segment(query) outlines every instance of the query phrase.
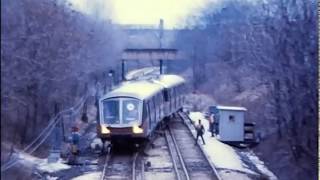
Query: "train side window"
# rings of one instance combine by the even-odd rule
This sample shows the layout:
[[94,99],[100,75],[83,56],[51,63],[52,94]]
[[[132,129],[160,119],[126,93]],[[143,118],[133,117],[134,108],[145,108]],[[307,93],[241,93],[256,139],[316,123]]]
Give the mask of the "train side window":
[[177,89],[178,91],[178,103],[180,107],[182,103],[181,102],[181,97],[182,93],[181,89],[181,85],[179,85]]
[[184,102],[184,96],[185,86],[183,83],[181,86],[181,92],[182,90],[181,97],[181,104],[185,103]]
[[177,86],[176,88],[176,105],[178,108],[179,102],[179,91],[177,90],[179,90]]
[[163,96],[165,101],[168,102],[169,100],[169,96],[168,91],[169,90],[165,89],[163,91]]
[[148,122],[149,126],[149,129],[151,129],[152,125],[151,112],[150,107],[150,103],[149,102],[151,101],[148,101],[147,104],[148,113],[148,117],[149,123]]
[[173,109],[172,105],[173,106],[172,98],[173,92],[172,94],[172,89],[170,89],[169,94],[170,107],[170,111],[171,113]]
[[163,109],[162,111],[163,105],[162,106],[163,100],[163,95],[162,97],[160,93],[159,95],[161,96],[159,96],[160,100],[160,117],[164,116],[162,115]]
[[154,111],[153,114],[154,112],[154,121],[156,121],[157,114],[156,110],[155,97],[152,98],[152,99]]
[[153,114],[154,112],[154,108],[152,100],[152,98],[149,99],[150,115],[151,123],[152,124],[153,124],[154,118]]
[[158,116],[159,121],[161,117],[161,94],[159,93],[157,95],[157,99],[158,111],[158,113],[159,111]]
[[157,95],[156,94],[153,98],[155,107],[155,116],[157,121],[158,115],[157,117],[158,111],[158,105],[157,101],[158,103],[157,99]]
[[178,108],[177,107],[177,98],[176,87],[173,88],[174,98],[174,109]]
[[175,88],[172,88],[172,94],[171,92],[172,102],[172,108],[174,111],[175,107]]
[[181,94],[180,89],[180,85],[178,85],[177,88],[177,105],[180,106],[180,96]]

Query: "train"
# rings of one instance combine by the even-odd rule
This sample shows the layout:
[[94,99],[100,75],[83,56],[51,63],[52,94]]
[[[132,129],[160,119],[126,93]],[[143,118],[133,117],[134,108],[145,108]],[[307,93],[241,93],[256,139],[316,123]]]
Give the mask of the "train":
[[140,144],[147,141],[155,134],[156,127],[168,120],[176,112],[182,109],[184,101],[185,83],[185,79],[180,76],[172,74],[162,74],[154,78],[125,81],[120,85],[100,98],[98,104],[99,117],[98,120],[97,133],[102,142],[110,141],[111,144],[128,143],[133,143]]

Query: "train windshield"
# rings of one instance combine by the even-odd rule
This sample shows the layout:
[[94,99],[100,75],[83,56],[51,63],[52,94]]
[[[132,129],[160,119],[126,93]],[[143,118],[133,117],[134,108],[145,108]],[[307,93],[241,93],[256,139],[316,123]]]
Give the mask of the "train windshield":
[[130,124],[138,121],[139,119],[139,101],[134,99],[124,99],[122,102],[122,114],[123,124]]
[[111,125],[130,125],[139,123],[141,118],[140,117],[140,101],[136,99],[128,98],[111,98],[113,99],[108,99],[103,101],[103,123]]
[[108,100],[103,102],[103,111],[104,123],[109,124],[120,124],[119,111],[119,100]]

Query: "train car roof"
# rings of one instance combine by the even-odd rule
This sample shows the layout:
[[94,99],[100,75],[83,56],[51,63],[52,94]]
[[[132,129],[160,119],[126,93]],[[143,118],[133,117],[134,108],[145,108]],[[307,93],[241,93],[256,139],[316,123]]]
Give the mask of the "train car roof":
[[131,97],[136,98],[142,100],[147,99],[165,88],[170,88],[183,83],[185,80],[179,76],[175,75],[161,75],[158,79],[146,80],[131,81],[125,82],[122,84],[117,88],[103,96],[101,99],[103,99],[115,97]]
[[170,88],[183,83],[186,81],[181,77],[176,75],[161,75],[159,79],[157,80],[162,84],[163,84],[165,88]]
[[142,80],[144,81],[133,81],[125,82],[122,84],[116,89],[108,93],[104,96],[101,98],[103,99],[115,97],[131,97],[136,98],[142,100],[147,99],[151,96],[162,90],[164,88],[160,85],[155,83],[153,83],[147,80]]

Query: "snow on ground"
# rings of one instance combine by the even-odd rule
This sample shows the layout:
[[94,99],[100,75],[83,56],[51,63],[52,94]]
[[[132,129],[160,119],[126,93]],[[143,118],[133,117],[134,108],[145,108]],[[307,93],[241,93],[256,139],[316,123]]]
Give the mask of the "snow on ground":
[[267,175],[270,180],[276,180],[277,178],[264,164],[264,162],[263,162],[251,151],[247,152],[241,152],[244,154],[254,163],[259,170],[260,171],[264,174]]
[[57,162],[53,163],[49,163],[45,160],[43,161],[46,161],[42,163],[37,166],[39,170],[46,172],[50,172],[50,173],[66,169],[69,169],[70,167],[70,166],[63,163],[62,163],[61,159]]
[[[229,179],[233,177],[231,172],[236,172],[237,179],[251,179],[245,174],[252,175],[258,175],[257,173],[247,168],[246,164],[242,162],[240,157],[237,153],[234,148],[217,140],[216,137],[211,137],[211,133],[208,131],[209,127],[209,123],[207,119],[206,120],[201,112],[190,112],[189,116],[192,121],[196,124],[198,124],[198,120],[201,119],[201,122],[204,126],[206,131],[203,136],[205,140],[206,145],[202,145],[202,141],[200,140],[198,141],[201,145],[206,153],[213,163],[217,169],[220,169],[219,172],[223,179]],[[257,167],[260,171],[266,175],[271,179],[276,179],[273,173],[269,171],[259,159],[255,156],[253,152],[248,157]],[[195,135],[195,129],[194,132]]]
[[101,173],[102,172],[90,172],[92,173],[87,173],[83,175],[70,179],[73,180],[90,180],[88,179],[92,180],[96,179],[100,179]]
[[62,170],[71,168],[71,167],[61,162],[61,160],[57,161],[59,162],[52,163],[48,163],[47,159],[41,159],[30,155],[25,153],[19,152],[19,153],[15,155],[18,157],[19,163],[24,165],[27,166],[32,166],[40,170],[40,171],[52,173],[53,172]]
[[204,117],[202,113],[198,112],[191,112],[189,116],[191,120],[195,121],[195,124],[198,124],[198,120],[201,119],[201,122],[204,126],[206,131],[203,136],[205,140],[206,144],[206,145],[202,147],[205,149],[208,154],[209,158],[210,157],[217,168],[221,168],[232,169],[246,172],[251,173],[255,173],[250,170],[249,170],[242,166],[242,161],[233,148],[219,141],[214,137],[211,137],[211,133],[209,132],[208,131],[209,127],[209,123],[208,122]]

